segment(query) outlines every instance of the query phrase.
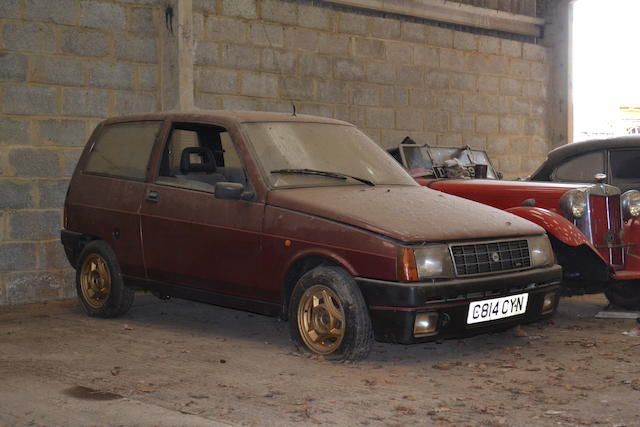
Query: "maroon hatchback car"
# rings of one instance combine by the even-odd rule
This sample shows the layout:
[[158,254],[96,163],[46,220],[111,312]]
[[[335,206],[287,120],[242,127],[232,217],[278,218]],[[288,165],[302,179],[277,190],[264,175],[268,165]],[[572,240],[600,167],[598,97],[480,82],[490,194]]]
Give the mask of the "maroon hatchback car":
[[124,314],[132,305],[135,289],[148,289],[160,297],[174,296],[289,318],[292,338],[301,348],[336,359],[356,360],[367,356],[374,338],[384,341],[407,343],[481,333],[551,316],[556,309],[561,272],[542,227],[491,207],[420,187],[393,159],[354,126],[340,121],[308,116],[242,112],[153,113],[112,119],[100,123],[88,142],[72,178],[65,203],[64,229],[60,235],[69,261],[77,269],[77,291],[83,307],[90,316],[113,317]]

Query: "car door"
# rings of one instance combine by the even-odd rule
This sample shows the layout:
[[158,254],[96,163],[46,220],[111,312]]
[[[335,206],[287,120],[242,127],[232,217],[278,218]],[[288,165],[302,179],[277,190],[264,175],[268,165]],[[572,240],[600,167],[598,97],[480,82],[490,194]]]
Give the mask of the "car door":
[[[224,200],[215,197],[215,183],[233,180],[244,185],[248,195],[253,187],[244,172],[243,163],[227,130],[221,126],[191,123],[173,123],[166,139],[158,176],[148,185],[141,209],[142,236],[144,247],[144,256],[148,278],[155,281],[231,295],[266,300],[273,299],[273,295],[267,295],[255,285],[259,283],[261,268],[262,228],[264,204],[250,200]],[[215,158],[215,170],[211,170],[211,157]]]

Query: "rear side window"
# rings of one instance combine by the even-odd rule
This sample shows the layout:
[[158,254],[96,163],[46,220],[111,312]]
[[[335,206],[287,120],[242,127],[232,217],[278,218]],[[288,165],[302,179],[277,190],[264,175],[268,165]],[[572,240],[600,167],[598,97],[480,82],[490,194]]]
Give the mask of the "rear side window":
[[85,167],[85,173],[144,180],[146,176],[150,155],[162,121],[145,121],[141,122],[119,123],[104,126],[90,153],[89,159]]
[[604,164],[604,155],[602,151],[598,151],[574,157],[558,167],[555,172],[554,180],[559,181],[588,182],[594,182],[594,175],[598,173],[605,173]]

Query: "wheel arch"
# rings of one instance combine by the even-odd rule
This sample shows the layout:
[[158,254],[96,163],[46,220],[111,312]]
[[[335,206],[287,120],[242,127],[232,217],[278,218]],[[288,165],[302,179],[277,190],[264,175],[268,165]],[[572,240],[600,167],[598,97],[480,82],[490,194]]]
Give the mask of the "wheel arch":
[[354,275],[354,270],[346,261],[334,255],[321,252],[309,252],[298,255],[289,265],[284,275],[282,283],[281,304],[282,308],[281,315],[282,319],[287,320],[290,301],[294,288],[297,282],[304,274],[313,269],[320,266],[331,266],[340,267],[347,271],[349,274]]
[[549,234],[549,239],[556,257],[556,262],[562,266],[563,270],[563,292],[567,295],[602,292],[611,278],[614,271],[610,265],[602,259],[601,255],[591,247],[586,245],[571,246],[561,241],[553,235]]
[[96,240],[102,240],[98,237],[93,235],[81,233],[65,233],[64,230],[61,237],[61,241],[69,264],[75,269],[79,260],[80,255],[87,244]]

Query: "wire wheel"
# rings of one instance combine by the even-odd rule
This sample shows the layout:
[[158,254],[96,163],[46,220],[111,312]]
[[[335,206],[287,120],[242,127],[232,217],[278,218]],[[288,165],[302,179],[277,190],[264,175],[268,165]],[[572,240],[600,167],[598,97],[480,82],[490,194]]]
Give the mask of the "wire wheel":
[[300,335],[307,346],[313,351],[319,354],[328,354],[333,352],[341,345],[345,332],[345,314],[340,299],[330,288],[322,285],[314,285],[305,291],[300,299],[297,316]]
[[107,303],[111,292],[111,276],[106,261],[98,253],[91,253],[85,259],[80,271],[80,284],[83,300],[91,307],[97,309],[104,307]]

